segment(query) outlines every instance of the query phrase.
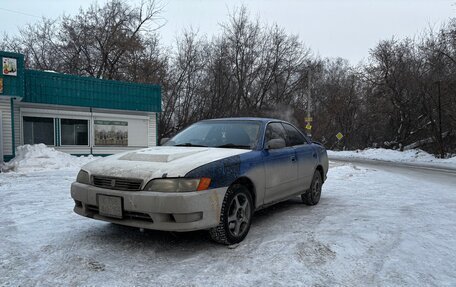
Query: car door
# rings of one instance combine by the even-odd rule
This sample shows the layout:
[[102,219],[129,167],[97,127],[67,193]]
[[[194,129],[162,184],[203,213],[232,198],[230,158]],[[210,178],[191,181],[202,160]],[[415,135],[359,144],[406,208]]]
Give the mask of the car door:
[[307,190],[310,186],[316,166],[318,160],[316,152],[312,145],[308,143],[305,137],[293,126],[284,122],[283,124],[287,137],[287,145],[293,147],[295,151],[298,169],[298,176],[297,183],[301,191]]
[[[295,149],[292,147],[285,147],[277,149],[263,150],[264,155],[263,157],[265,169],[265,196],[264,203],[267,204],[277,201],[295,192],[297,188],[298,168],[296,160]],[[286,143],[286,138],[285,131],[281,123],[273,123],[268,124],[266,128],[264,144],[266,145],[267,142],[272,139],[283,139]]]

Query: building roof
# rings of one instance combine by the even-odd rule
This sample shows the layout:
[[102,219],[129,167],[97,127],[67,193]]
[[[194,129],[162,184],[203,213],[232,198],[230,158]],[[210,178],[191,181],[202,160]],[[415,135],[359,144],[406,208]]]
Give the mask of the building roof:
[[78,76],[45,71],[29,70],[24,68],[24,56],[21,54],[0,51],[0,58],[11,58],[16,59],[17,65],[17,75],[10,75],[0,72],[0,78],[3,83],[3,87],[0,96],[20,97],[23,102],[58,105],[75,106],[96,108],[154,112],[161,112],[161,89],[159,85],[135,83],[98,79],[90,77]]
[[32,70],[25,70],[25,94],[22,101],[25,102],[61,105],[77,106],[98,108],[157,112],[161,112],[161,89],[159,85],[133,83],[99,79],[88,77],[84,77],[57,73]]

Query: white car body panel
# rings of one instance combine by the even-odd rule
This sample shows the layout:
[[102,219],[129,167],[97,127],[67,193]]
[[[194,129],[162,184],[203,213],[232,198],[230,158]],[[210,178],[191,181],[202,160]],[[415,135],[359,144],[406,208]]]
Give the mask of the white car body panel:
[[114,155],[91,162],[83,166],[82,169],[87,171],[92,175],[101,175],[111,177],[133,178],[147,181],[156,178],[162,178],[166,173],[166,177],[183,177],[190,171],[202,165],[228,157],[242,154],[251,151],[244,149],[213,148],[199,147],[188,147],[163,146],[159,147],[153,147]]

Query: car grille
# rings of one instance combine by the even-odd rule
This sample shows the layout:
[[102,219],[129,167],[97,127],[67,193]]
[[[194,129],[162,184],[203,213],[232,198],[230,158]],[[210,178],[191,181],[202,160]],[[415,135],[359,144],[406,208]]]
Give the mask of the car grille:
[[130,191],[139,191],[141,187],[142,181],[143,180],[136,179],[122,178],[106,177],[98,176],[94,176],[93,175],[92,180],[93,185],[102,188],[121,190]]

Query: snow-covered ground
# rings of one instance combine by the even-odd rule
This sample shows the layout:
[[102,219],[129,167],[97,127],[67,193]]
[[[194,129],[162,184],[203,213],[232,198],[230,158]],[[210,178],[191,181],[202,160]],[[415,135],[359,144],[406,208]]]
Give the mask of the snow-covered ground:
[[328,179],[323,188],[321,202],[315,207],[303,206],[298,197],[257,213],[248,237],[234,250],[211,242],[205,232],[175,233],[152,231],[140,232],[136,229],[118,226],[81,217],[72,212],[73,203],[68,190],[78,171],[76,166],[62,169],[30,172],[12,172],[0,174],[0,286],[456,286],[456,180],[454,176],[401,169],[386,170],[345,163],[331,163]]
[[353,159],[372,160],[394,162],[413,164],[436,166],[446,168],[456,168],[456,156],[451,158],[443,159],[437,158],[433,155],[419,149],[406,150],[402,152],[400,151],[380,148],[376,149],[370,149],[351,151],[328,151],[328,156],[332,159]]

